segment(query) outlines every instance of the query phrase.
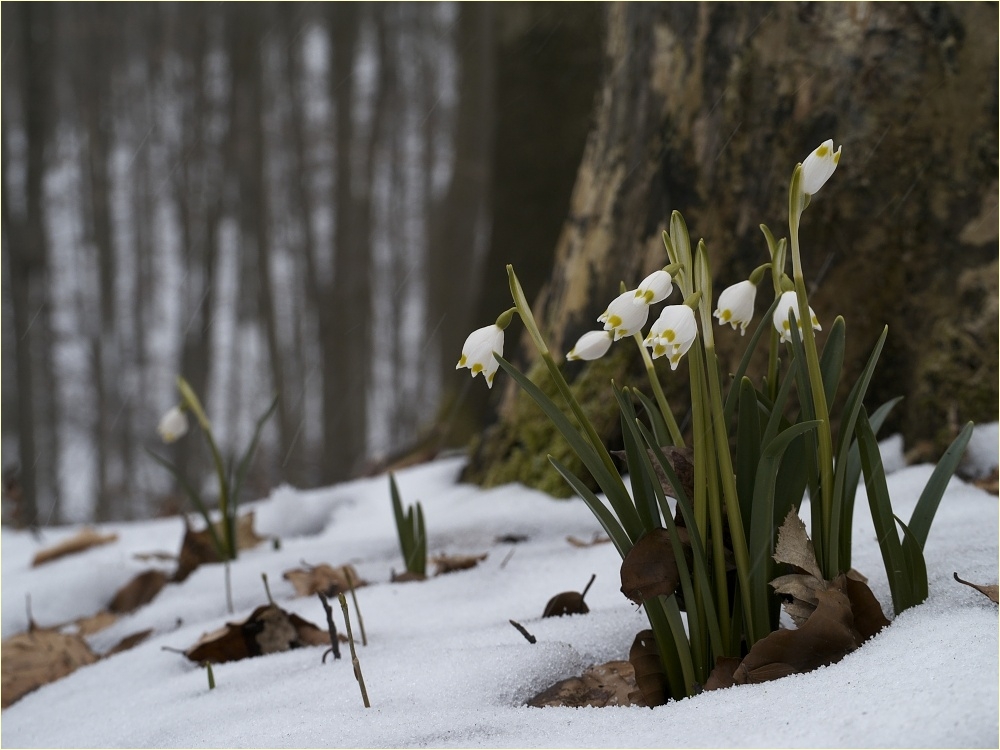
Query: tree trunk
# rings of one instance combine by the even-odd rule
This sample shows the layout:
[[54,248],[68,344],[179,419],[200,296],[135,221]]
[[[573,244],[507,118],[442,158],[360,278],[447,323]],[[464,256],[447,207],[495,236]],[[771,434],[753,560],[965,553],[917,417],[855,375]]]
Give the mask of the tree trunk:
[[[778,237],[786,235],[788,181],[794,166],[827,137],[844,146],[839,169],[805,214],[800,235],[805,277],[812,287],[811,304],[826,327],[842,313],[849,329],[840,399],[855,380],[885,322],[891,333],[867,400],[872,407],[900,393],[908,396],[884,431],[902,430],[907,441],[943,438],[957,422],[997,418],[997,44],[997,6],[989,4],[836,4],[625,3],[607,6],[606,75],[549,281],[533,306],[554,351],[566,351],[618,292],[620,280],[633,288],[646,273],[667,263],[660,236],[673,209],[682,211],[694,240],[705,237],[717,291],[739,280],[769,258],[758,224],[767,223]],[[507,381],[502,420],[471,469],[504,461],[525,431],[514,385]],[[634,351],[609,373],[606,361],[567,367],[569,374],[598,372],[622,382],[639,356]],[[724,371],[731,371],[744,341],[726,327],[715,336]],[[507,286],[500,269],[489,269],[495,288]],[[666,372],[662,381],[675,389],[683,374]],[[590,408],[615,411],[608,399]],[[758,317],[770,301],[759,294]]]

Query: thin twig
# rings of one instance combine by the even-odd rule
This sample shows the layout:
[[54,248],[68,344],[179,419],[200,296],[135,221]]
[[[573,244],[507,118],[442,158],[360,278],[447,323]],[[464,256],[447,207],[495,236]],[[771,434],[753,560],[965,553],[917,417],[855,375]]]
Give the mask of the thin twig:
[[501,569],[503,569],[514,554],[517,548],[512,548],[501,563],[499,567]]
[[370,704],[365,685],[358,658],[357,658],[346,599],[343,593],[339,593],[338,597],[344,614],[352,660],[355,676],[358,681],[365,708],[370,708]]
[[200,665],[206,668],[209,688],[210,690],[216,688],[212,664],[208,661],[203,661]]
[[270,591],[269,586],[268,579],[266,573],[262,572],[261,575],[266,594],[267,597],[271,606],[276,606],[274,600]]
[[339,647],[339,639],[333,617],[332,609],[326,596],[321,592],[316,592],[325,610],[329,633],[331,641],[331,648],[325,651],[322,658],[322,662],[325,663],[326,655],[332,652],[336,660],[341,658]]
[[349,567],[345,564],[343,570],[348,583],[358,621],[362,639],[362,645],[367,647],[367,640],[362,616],[360,612],[356,595],[354,582]]
[[594,581],[597,575],[593,573],[588,583],[581,593],[581,600],[585,598],[586,594]]
[[535,644],[537,640],[534,635],[530,634],[521,624],[511,619],[509,621],[511,625],[515,627],[526,639],[530,644]]

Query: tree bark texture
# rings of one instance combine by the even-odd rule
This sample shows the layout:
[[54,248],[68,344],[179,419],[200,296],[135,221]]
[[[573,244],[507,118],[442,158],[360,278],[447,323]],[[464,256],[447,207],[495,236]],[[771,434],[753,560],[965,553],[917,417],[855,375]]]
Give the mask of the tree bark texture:
[[[844,146],[839,168],[805,213],[800,234],[803,264],[812,306],[827,329],[837,315],[845,316],[848,336],[840,400],[857,377],[885,323],[891,331],[866,401],[871,408],[896,395],[906,395],[884,432],[902,431],[907,443],[932,439],[940,448],[962,421],[994,421],[997,413],[997,8],[995,4],[899,3],[626,3],[607,6],[604,75],[596,112],[548,282],[533,306],[554,351],[566,351],[617,294],[621,280],[633,288],[647,273],[668,263],[660,237],[673,209],[682,211],[694,242],[706,239],[717,293],[769,259],[759,224],[766,223],[778,237],[787,235],[788,182],[794,166],[827,137]],[[508,379],[499,422],[475,453],[469,476],[483,478],[519,444],[523,398]],[[634,350],[609,372],[607,362],[567,366],[568,375],[595,373],[626,383],[639,358]],[[727,328],[717,330],[716,341],[724,371],[732,371],[746,341]],[[683,366],[675,373],[660,368],[665,387],[678,395],[687,392]],[[756,322],[773,297],[758,294]],[[674,398],[678,419],[683,421],[686,397]],[[502,288],[507,282],[498,271],[489,283]],[[616,420],[604,419],[612,441]],[[596,408],[616,409],[606,398]]]

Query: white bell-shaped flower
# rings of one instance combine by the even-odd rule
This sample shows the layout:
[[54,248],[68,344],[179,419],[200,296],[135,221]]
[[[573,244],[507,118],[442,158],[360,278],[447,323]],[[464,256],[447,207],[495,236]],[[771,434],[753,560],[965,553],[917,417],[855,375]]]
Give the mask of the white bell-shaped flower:
[[613,335],[611,331],[603,330],[595,330],[583,334],[566,356],[567,360],[595,360],[604,356],[608,351],[613,340]]
[[725,289],[719,296],[716,310],[713,314],[721,324],[729,323],[735,331],[738,325],[742,336],[746,329],[753,316],[756,291],[756,285],[748,280],[744,280]]
[[657,303],[667,298],[673,290],[671,273],[661,269],[654,272],[645,278],[634,292],[633,303],[637,305],[648,305]]
[[[779,334],[781,342],[791,342],[791,336],[790,313],[794,313],[797,320],[797,326],[801,336],[802,328],[801,321],[798,321],[798,304],[796,291],[786,291],[780,297],[778,306],[773,314],[773,323]],[[818,331],[822,329],[813,310],[809,306],[809,313],[813,329]]]
[[606,311],[598,317],[598,321],[604,323],[604,330],[613,332],[615,341],[624,337],[633,335],[641,330],[648,318],[649,306],[632,304],[636,292],[632,290],[623,293],[610,303]]
[[828,139],[807,156],[802,165],[800,186],[803,193],[812,195],[819,191],[832,175],[836,169],[840,159],[842,146],[834,151],[832,139]]
[[693,310],[685,304],[668,306],[663,309],[643,343],[650,348],[653,359],[666,355],[671,363],[671,368],[675,369],[683,356],[690,348],[697,335],[697,326]]
[[455,368],[460,369],[466,367],[470,369],[473,377],[482,372],[490,389],[500,362],[494,357],[494,353],[502,356],[504,343],[504,330],[495,324],[491,324],[474,331],[468,336],[462,350],[461,357]]
[[187,417],[183,410],[175,406],[166,412],[160,419],[157,429],[164,443],[172,443],[187,433],[189,426]]

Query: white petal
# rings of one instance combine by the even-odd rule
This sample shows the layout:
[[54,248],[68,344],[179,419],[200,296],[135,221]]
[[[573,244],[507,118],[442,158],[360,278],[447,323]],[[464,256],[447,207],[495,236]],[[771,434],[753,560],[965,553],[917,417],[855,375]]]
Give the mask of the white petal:
[[672,278],[669,273],[661,269],[654,272],[645,278],[634,292],[633,299],[633,304],[639,305],[646,304],[655,304],[667,298],[672,291]]
[[828,139],[808,155],[802,166],[801,181],[800,186],[803,193],[811,195],[819,191],[835,171],[839,161],[842,147],[838,147],[834,152],[832,139]]
[[606,354],[613,340],[613,335],[610,331],[601,330],[584,333],[566,356],[567,360],[593,360],[598,359]]
[[189,428],[187,416],[179,407],[173,407],[162,416],[157,428],[162,440],[166,443],[174,442],[185,434]]

